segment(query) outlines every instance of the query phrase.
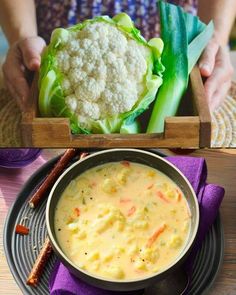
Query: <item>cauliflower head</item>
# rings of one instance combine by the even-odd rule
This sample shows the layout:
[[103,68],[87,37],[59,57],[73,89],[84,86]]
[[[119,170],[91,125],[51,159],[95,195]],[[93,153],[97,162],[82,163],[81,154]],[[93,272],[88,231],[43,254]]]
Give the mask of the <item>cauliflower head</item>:
[[98,133],[129,132],[128,126],[133,124],[137,116],[147,109],[150,104],[155,98],[158,89],[162,82],[162,76],[163,68],[160,58],[163,47],[162,40],[155,38],[148,42],[141,36],[128,15],[121,13],[112,19],[106,16],[97,17],[67,29],[56,29],[52,34],[50,43],[43,55],[39,83],[40,92],[39,103],[40,113],[44,116],[65,116],[70,118],[72,133]]

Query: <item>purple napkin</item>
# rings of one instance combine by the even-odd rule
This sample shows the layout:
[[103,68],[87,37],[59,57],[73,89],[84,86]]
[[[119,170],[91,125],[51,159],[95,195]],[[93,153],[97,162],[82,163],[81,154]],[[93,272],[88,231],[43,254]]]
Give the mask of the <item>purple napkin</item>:
[[[203,158],[199,158],[180,156],[175,157],[167,157],[166,159],[176,166],[188,179],[192,186],[197,196],[200,209],[200,221],[199,228],[196,240],[188,259],[186,262],[185,267],[190,277],[191,275],[191,271],[194,258],[207,232],[213,223],[216,217],[224,195],[224,189],[216,185],[206,183],[207,173],[207,169],[205,161]],[[115,292],[103,290],[97,288],[89,285],[72,275],[62,263],[57,263],[50,278],[49,286],[51,295],[112,295],[125,294],[122,292]],[[138,291],[127,293],[128,294],[137,294]]]
[[32,148],[28,149],[22,148],[23,149],[18,148],[14,149],[4,148],[5,149],[0,149],[0,165],[1,167],[10,168],[20,168],[32,163],[33,161],[37,159],[41,152],[41,150],[40,149]]

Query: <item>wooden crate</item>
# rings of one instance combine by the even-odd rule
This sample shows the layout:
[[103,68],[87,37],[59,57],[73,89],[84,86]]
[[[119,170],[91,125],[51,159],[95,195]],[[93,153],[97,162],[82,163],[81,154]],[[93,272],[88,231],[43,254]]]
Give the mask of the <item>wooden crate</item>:
[[163,133],[144,134],[99,134],[85,135],[87,134],[71,135],[69,124],[69,119],[65,118],[43,118],[39,116],[38,107],[38,96],[37,77],[34,79],[31,90],[31,96],[25,111],[22,115],[21,129],[24,146],[31,147],[64,147],[103,148],[122,147],[153,148],[157,147],[162,148],[197,148],[210,147],[211,133],[211,119],[209,110],[207,105],[202,81],[198,67],[195,67],[190,75],[190,80],[188,90],[182,101],[178,116],[172,117],[165,118],[164,131]]

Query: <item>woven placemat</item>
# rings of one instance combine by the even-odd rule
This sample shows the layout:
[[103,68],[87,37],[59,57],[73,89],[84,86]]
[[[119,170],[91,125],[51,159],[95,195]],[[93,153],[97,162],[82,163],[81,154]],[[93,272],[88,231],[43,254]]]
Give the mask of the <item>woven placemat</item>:
[[236,148],[236,82],[232,82],[232,85],[228,95],[221,106],[212,113],[212,134],[211,147],[215,147],[218,148],[223,147],[227,147]]
[[[215,111],[212,115],[212,134],[211,147],[236,147],[236,82],[232,82],[232,86],[227,97],[221,107]],[[18,107],[15,100],[14,101],[7,90],[3,88],[0,88],[0,147],[22,147],[23,143],[21,137],[20,127],[21,115],[20,109]]]
[[12,98],[7,90],[1,87],[0,92],[0,147],[21,147],[23,144],[21,138],[20,124],[21,118],[21,114],[20,110],[17,105],[15,100],[13,99]]

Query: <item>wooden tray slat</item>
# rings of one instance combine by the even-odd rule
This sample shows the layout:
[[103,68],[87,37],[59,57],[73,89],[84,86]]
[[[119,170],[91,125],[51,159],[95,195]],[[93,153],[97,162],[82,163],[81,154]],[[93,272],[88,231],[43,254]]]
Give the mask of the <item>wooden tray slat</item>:
[[200,125],[200,135],[199,133],[200,138],[199,147],[210,147],[211,141],[211,117],[208,105],[206,100],[204,88],[201,76],[198,68],[196,66],[192,71],[190,75],[190,84],[191,90],[197,111],[198,115],[199,115]]

